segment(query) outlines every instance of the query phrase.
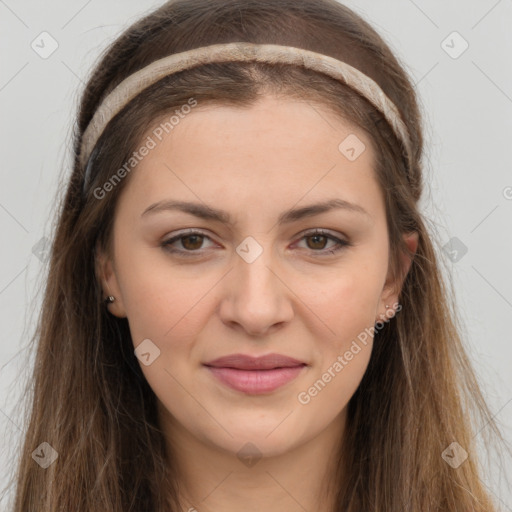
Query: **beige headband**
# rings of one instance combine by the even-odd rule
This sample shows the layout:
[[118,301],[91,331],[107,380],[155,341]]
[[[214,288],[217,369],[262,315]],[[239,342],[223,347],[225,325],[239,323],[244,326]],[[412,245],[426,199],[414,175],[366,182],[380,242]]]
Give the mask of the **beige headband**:
[[[171,55],[153,62],[126,78],[111,91],[99,106],[83,135],[80,156],[80,165],[84,168],[96,143],[110,120],[117,114],[134,98],[145,89],[168,75],[203,64],[218,62],[249,61],[272,63],[294,64],[320,72],[339,80],[356,91],[372,103],[385,117],[398,139],[402,141],[410,166],[412,160],[410,142],[408,131],[397,108],[374,80],[350,65],[331,57],[304,49],[280,45],[233,42],[235,43],[216,44]],[[90,177],[90,165],[87,165],[84,186]]]

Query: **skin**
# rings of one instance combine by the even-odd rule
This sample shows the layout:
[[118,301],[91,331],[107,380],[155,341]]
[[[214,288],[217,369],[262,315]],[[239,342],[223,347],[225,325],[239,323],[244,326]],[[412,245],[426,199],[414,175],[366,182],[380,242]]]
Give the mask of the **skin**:
[[[197,106],[137,165],[120,197],[115,212],[112,255],[99,251],[98,260],[104,291],[117,299],[108,308],[113,315],[128,318],[134,346],[149,338],[161,353],[150,365],[140,367],[157,397],[160,420],[169,449],[179,466],[182,510],[215,511],[328,511],[334,499],[326,486],[332,481],[334,454],[344,431],[347,405],[366,371],[373,344],[371,337],[347,365],[306,404],[298,402],[298,394],[308,390],[350,347],[359,334],[386,316],[386,305],[396,305],[401,282],[393,281],[388,270],[389,250],[384,201],[373,172],[374,153],[368,135],[323,109],[304,102],[267,96],[249,109],[221,106]],[[227,388],[201,364],[234,352],[257,356],[275,352],[290,356],[309,364],[297,378],[269,394],[250,395]],[[172,209],[140,215],[153,203],[170,199],[196,202],[227,211],[235,223],[225,224]],[[366,213],[338,208],[281,225],[276,222],[281,212],[334,198],[343,199],[364,209]],[[200,230],[207,237],[174,241],[173,248],[194,254],[188,257],[170,253],[160,244],[188,227]],[[355,134],[367,147],[355,161],[348,160],[337,147],[349,134]],[[254,238],[264,251],[250,264],[235,251],[248,235]],[[338,244],[330,238],[305,237],[304,232],[320,228],[350,244],[332,255],[326,252]],[[236,455],[249,442],[257,454],[256,464],[248,465]],[[411,252],[417,249],[417,235],[404,237]],[[403,256],[402,263],[406,273],[411,261]]]

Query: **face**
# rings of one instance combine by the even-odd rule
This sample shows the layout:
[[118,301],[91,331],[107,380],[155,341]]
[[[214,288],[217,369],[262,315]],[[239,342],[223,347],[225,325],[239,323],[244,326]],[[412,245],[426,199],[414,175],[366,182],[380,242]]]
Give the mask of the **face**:
[[[159,141],[137,165],[119,199],[115,212],[112,255],[100,254],[104,291],[117,297],[109,312],[127,318],[142,370],[158,400],[161,417],[171,432],[185,432],[200,442],[235,453],[249,441],[263,454],[276,455],[308,442],[333,425],[340,425],[348,402],[356,390],[367,367],[372,348],[372,330],[377,320],[388,317],[398,297],[388,275],[389,250],[384,201],[374,174],[374,154],[368,136],[318,106],[267,96],[249,109],[221,106],[196,107]],[[235,354],[256,357],[272,354],[293,358],[294,362],[273,359],[266,370],[247,369],[239,359],[208,366],[213,360]]]

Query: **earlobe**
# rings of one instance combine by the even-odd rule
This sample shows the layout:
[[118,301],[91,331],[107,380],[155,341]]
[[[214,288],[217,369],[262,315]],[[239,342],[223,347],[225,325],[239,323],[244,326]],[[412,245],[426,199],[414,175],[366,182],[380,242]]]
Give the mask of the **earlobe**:
[[95,266],[96,276],[101,285],[102,293],[101,300],[109,312],[115,316],[122,318],[126,318],[126,314],[118,284],[117,279],[111,258],[107,255],[105,251],[97,245],[95,249]]

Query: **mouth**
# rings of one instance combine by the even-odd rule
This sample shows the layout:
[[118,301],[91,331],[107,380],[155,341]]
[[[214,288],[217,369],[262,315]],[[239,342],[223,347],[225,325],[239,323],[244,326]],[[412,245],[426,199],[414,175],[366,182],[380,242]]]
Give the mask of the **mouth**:
[[260,357],[254,357],[241,354],[234,354],[203,364],[220,382],[235,390],[248,394],[264,394],[272,392],[293,380],[308,366],[305,362],[289,357],[278,354],[271,354]]

